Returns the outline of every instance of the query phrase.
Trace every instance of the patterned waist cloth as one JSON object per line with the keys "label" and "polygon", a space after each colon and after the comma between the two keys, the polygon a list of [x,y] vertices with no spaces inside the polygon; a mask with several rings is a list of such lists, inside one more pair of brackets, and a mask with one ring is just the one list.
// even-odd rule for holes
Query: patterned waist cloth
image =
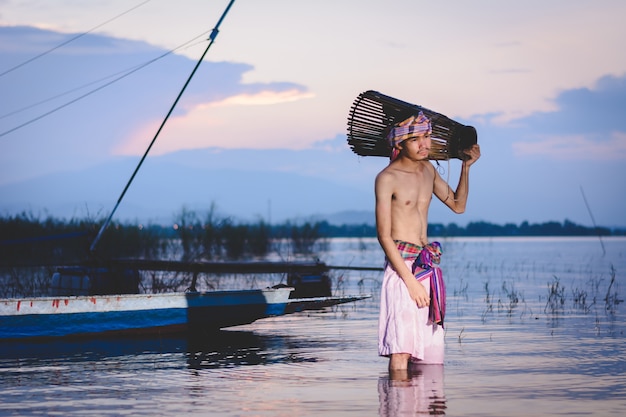
{"label": "patterned waist cloth", "polygon": [[412,271],[417,280],[430,279],[430,289],[429,324],[437,324],[443,326],[445,314],[446,295],[445,286],[441,269],[433,264],[439,264],[442,252],[440,242],[435,242],[429,243],[423,247],[409,242],[395,240],[396,245],[403,259],[408,260],[414,260],[412,267]]}

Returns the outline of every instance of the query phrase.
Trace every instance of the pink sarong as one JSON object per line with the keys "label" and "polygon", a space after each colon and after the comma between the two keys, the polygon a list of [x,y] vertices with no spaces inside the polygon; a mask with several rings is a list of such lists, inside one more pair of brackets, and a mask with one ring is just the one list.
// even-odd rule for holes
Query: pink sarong
{"label": "pink sarong", "polygon": [[[437,312],[428,307],[418,308],[416,303],[411,298],[404,282],[388,262],[385,267],[381,293],[379,323],[379,355],[386,356],[397,353],[409,353],[411,361],[426,364],[443,364],[444,356],[444,330],[442,326],[445,309],[445,292],[440,270],[436,267],[418,273],[417,278],[431,295],[431,304],[439,303],[441,317],[436,317]],[[424,258],[428,258],[428,254],[419,246],[404,242],[397,242],[398,248],[402,255],[408,268],[414,271],[414,264],[423,262]],[[440,288],[434,288],[431,292],[431,283]]]}

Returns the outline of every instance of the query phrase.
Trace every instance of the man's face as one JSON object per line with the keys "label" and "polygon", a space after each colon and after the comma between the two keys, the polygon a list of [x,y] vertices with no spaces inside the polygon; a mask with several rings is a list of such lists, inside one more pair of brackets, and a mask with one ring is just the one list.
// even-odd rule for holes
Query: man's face
{"label": "man's face", "polygon": [[405,156],[413,160],[424,160],[428,158],[430,152],[431,144],[431,133],[424,133],[422,134],[418,134],[410,138],[403,141],[400,145],[401,152],[404,152]]}

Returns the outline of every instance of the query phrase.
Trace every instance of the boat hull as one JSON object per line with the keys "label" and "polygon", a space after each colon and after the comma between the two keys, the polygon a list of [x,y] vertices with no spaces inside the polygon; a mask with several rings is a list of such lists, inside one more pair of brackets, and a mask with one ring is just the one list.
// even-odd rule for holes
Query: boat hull
{"label": "boat hull", "polygon": [[187,330],[189,327],[214,330],[220,328],[250,323],[262,318],[284,314],[291,288],[268,289],[254,290],[201,292],[156,294],[142,294],[90,296],[49,297],[0,300],[0,339],[46,338],[51,337],[77,336],[97,334],[156,333]]}

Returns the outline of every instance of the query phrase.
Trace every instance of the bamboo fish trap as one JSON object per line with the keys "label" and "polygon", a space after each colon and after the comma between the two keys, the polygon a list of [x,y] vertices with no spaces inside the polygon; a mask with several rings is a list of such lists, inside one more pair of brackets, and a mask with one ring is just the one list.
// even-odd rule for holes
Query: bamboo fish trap
{"label": "bamboo fish trap", "polygon": [[413,115],[417,115],[421,111],[430,119],[432,128],[431,150],[429,156],[431,160],[465,159],[466,155],[462,152],[477,143],[477,134],[474,127],[461,124],[441,114],[420,106],[412,104],[387,96],[376,91],[369,90],[360,94],[355,100],[349,112],[347,141],[353,152],[361,156],[390,156],[391,149],[386,139],[388,132],[394,125]]}

